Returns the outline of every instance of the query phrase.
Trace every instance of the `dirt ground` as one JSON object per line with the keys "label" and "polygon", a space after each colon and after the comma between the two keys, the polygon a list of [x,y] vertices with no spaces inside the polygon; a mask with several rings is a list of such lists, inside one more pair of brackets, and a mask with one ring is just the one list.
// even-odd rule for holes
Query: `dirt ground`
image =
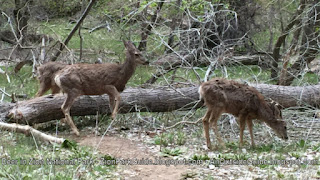
{"label": "dirt ground", "polygon": [[[99,137],[92,135],[88,135],[90,136],[76,138],[75,140],[81,145],[90,146],[97,149],[100,153],[112,155],[112,157],[124,159],[129,159],[133,160],[135,158],[139,160],[144,159],[152,160],[154,163],[156,158],[163,160],[169,160],[166,158],[160,157],[156,154],[148,149],[144,144],[130,140],[125,138],[114,136],[104,136],[102,140],[100,139],[103,137]],[[160,179],[167,180],[178,179],[182,179],[184,174],[190,173],[194,167],[183,165],[172,166],[160,165],[118,165],[120,179],[140,180],[145,179]]]}

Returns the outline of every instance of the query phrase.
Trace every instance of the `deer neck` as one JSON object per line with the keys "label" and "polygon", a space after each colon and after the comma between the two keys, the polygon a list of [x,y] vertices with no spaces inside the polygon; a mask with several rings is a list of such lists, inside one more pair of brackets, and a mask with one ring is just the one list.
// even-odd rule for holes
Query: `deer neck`
{"label": "deer neck", "polygon": [[126,82],[125,83],[130,79],[133,74],[135,70],[137,65],[136,64],[134,59],[131,55],[127,53],[126,56],[126,60],[121,66],[120,74],[122,75],[122,80]]}
{"label": "deer neck", "polygon": [[264,103],[261,103],[260,107],[258,111],[258,117],[259,115],[258,119],[260,119],[264,121],[268,126],[272,127],[275,122],[277,122],[277,120],[274,116],[272,111],[269,106]]}

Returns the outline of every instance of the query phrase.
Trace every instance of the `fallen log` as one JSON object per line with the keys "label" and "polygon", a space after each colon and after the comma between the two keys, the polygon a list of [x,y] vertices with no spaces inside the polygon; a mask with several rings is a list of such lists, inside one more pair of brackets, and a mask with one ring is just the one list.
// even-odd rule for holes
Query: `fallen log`
{"label": "fallen log", "polygon": [[[203,104],[199,99],[198,91],[198,87],[177,88],[179,89],[164,88],[150,89],[134,88],[126,89],[121,95],[121,101],[119,111],[119,113],[142,112],[168,112],[176,110],[183,111],[200,108]],[[46,122],[51,120],[63,118],[63,114],[60,109],[65,97],[61,95],[51,96],[53,95],[48,95],[20,102],[18,102],[7,111],[6,120],[7,121],[26,124],[31,124]],[[273,99],[285,107],[302,106],[310,106],[317,107],[320,103],[320,85],[308,86],[300,87],[284,86],[261,84],[250,84],[253,86],[265,96]],[[73,116],[96,115],[97,113],[102,114],[110,114],[108,95],[103,95],[101,96],[82,96],[76,100],[71,109],[71,115]]]}

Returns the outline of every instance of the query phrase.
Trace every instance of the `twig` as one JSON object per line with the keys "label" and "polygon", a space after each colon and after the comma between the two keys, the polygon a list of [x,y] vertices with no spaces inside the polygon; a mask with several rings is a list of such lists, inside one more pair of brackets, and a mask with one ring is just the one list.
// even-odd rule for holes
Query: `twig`
{"label": "twig", "polygon": [[43,36],[42,41],[40,49],[42,49],[40,51],[39,64],[44,63],[45,59],[45,52],[46,54],[45,45],[45,39]]}
{"label": "twig", "polygon": [[1,87],[0,90],[4,95],[5,95],[9,97],[11,97],[11,95],[6,92],[5,93],[5,89],[4,91]]}
{"label": "twig", "polygon": [[203,118],[199,118],[198,120],[194,122],[188,121],[181,121],[169,127],[165,128],[165,130],[171,129],[176,127],[177,126],[181,124],[194,124],[195,125],[199,123],[202,119]]}
{"label": "twig", "polygon": [[100,139],[99,143],[96,145],[95,152],[99,149],[98,148],[100,145],[106,134],[111,128],[113,123],[114,123],[115,119],[113,119],[104,133]]}
{"label": "twig", "polygon": [[35,54],[32,49],[31,51],[33,59],[32,72],[32,77],[36,77],[36,67],[37,61],[35,55]]}
{"label": "twig", "polygon": [[83,51],[83,38],[81,34],[81,28],[82,28],[80,24],[78,32],[80,40],[80,51],[79,60],[81,63]]}
{"label": "twig", "polygon": [[91,33],[97,30],[104,28],[106,28],[108,31],[109,33],[111,30],[110,26],[107,20],[105,24],[102,24],[95,27],[90,30],[89,29],[89,33]]}

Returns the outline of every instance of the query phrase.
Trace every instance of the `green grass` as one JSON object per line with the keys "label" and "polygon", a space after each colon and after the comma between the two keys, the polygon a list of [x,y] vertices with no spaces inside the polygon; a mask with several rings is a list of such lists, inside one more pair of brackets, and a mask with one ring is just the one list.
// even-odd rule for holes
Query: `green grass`
{"label": "green grass", "polygon": [[300,78],[296,78],[292,83],[293,86],[301,86],[313,84],[318,84],[319,82],[319,78],[317,74],[311,73],[307,73],[305,74]]}
{"label": "green grass", "polygon": [[[32,67],[28,66],[24,66],[17,74],[13,73],[13,68],[11,65],[7,70],[9,78],[10,78],[10,84],[7,79],[4,75],[0,74],[0,88],[5,89],[6,92],[11,95],[13,93],[17,94],[18,95],[26,94],[28,98],[30,98],[34,96],[38,89],[38,82],[36,78],[32,78]],[[5,96],[5,101],[9,101],[11,100],[9,97]],[[5,68],[0,67],[0,68],[5,69]]]}
{"label": "green grass", "polygon": [[106,157],[100,155],[92,150],[85,147],[81,147],[74,144],[71,148],[63,148],[59,145],[55,144],[51,145],[35,140],[31,137],[27,137],[24,135],[14,134],[6,132],[2,132],[0,143],[1,152],[0,157],[1,161],[0,172],[0,179],[75,179],[73,178],[84,179],[109,178],[111,177],[111,172],[115,170],[116,166],[106,166],[101,163],[101,159]]}
{"label": "green grass", "polygon": [[[241,81],[241,80],[250,82],[271,83],[271,84],[276,82],[274,82],[270,81],[270,71],[264,70],[263,70],[257,66],[243,66],[239,65],[241,66],[231,66],[226,68],[226,71],[222,69],[218,69],[214,70],[209,79],[213,78],[214,77],[223,77],[236,80]],[[171,72],[167,74],[163,77],[159,78],[159,84],[167,84],[167,82],[171,82],[173,76],[175,77],[177,82],[179,81],[183,81],[188,80],[194,83],[198,83],[198,78],[196,74],[197,73],[200,77],[202,81],[207,71],[207,67],[202,67],[200,68],[196,68],[195,70],[189,69],[184,69],[182,68],[177,70],[175,74]]]}
{"label": "green grass", "polygon": [[[120,31],[107,32],[107,29],[101,29],[90,34],[88,29],[81,29],[81,35],[83,39],[83,49],[93,49],[98,51],[101,50],[108,50],[117,54],[121,54],[123,52],[124,48],[123,44],[120,40]],[[63,19],[57,19],[46,22],[42,23],[38,28],[39,32],[50,35],[51,37],[56,38],[63,41],[67,36],[75,25],[68,23]],[[77,32],[72,38],[69,43],[68,46],[69,49],[80,49],[80,38]],[[92,19],[85,21],[83,27],[93,27],[95,23],[100,23]]]}
{"label": "green grass", "polygon": [[169,148],[165,148],[161,150],[161,152],[164,157],[171,156],[177,156],[181,154],[183,154],[183,153],[180,148],[175,148],[173,149]]}
{"label": "green grass", "polygon": [[186,132],[180,131],[182,130],[178,130],[174,132],[162,133],[161,134],[154,137],[154,144],[166,147],[169,145],[176,145],[181,146],[185,144],[186,142],[187,137],[185,133]]}

